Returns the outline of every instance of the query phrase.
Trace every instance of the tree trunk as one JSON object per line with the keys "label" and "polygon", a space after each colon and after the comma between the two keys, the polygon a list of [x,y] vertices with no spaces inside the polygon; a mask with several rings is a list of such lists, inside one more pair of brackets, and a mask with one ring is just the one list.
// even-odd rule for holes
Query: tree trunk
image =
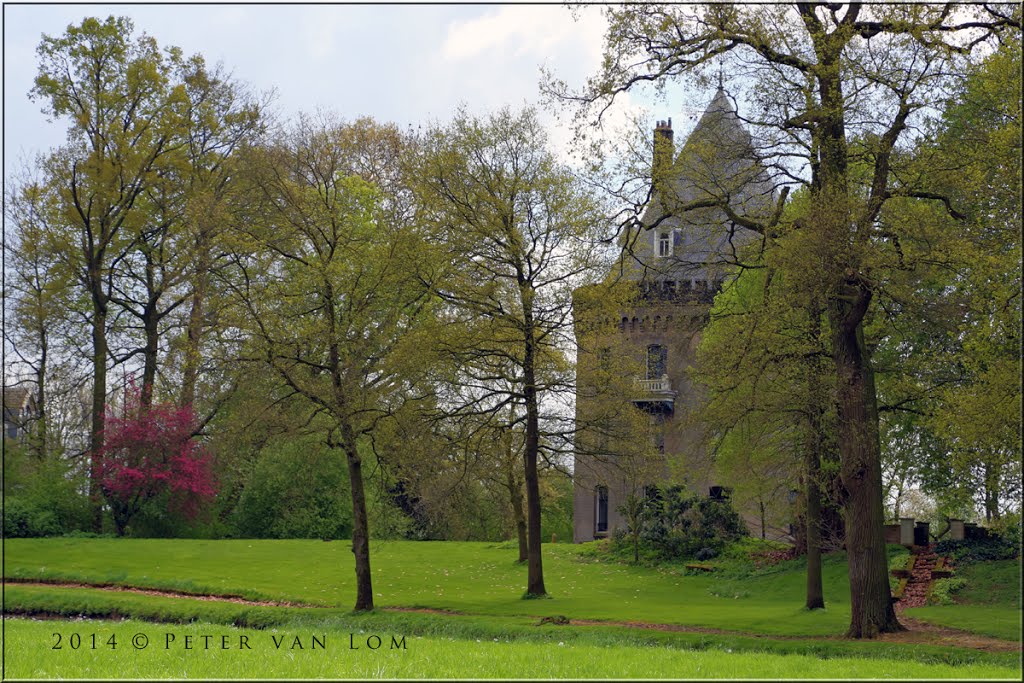
{"label": "tree trunk", "polygon": [[144,361],[142,383],[140,395],[140,412],[147,411],[152,406],[153,398],[153,389],[157,370],[159,341],[158,319],[155,301],[151,306],[147,304],[143,319],[143,325],[145,334]]}
{"label": "tree trunk", "polygon": [[531,291],[523,295],[525,327],[526,331],[523,368],[524,372],[524,395],[527,416],[525,437],[524,462],[525,483],[527,498],[527,510],[528,574],[526,594],[530,596],[543,596],[547,593],[544,585],[541,552],[541,510],[538,467],[539,445],[539,410],[537,397],[535,373],[535,345],[533,325]]}
{"label": "tree trunk", "polygon": [[821,433],[822,426],[819,420],[813,420],[810,429],[810,447],[806,452],[806,521],[805,525],[807,565],[806,608],[810,610],[824,608],[821,555],[821,523],[822,519],[821,502],[821,490],[819,484]]}
{"label": "tree trunk", "polygon": [[162,285],[158,288],[156,280],[156,266],[150,253],[146,250],[146,267],[145,271],[146,285],[146,301],[142,311],[142,320],[145,337],[145,345],[143,351],[144,362],[142,384],[140,395],[140,412],[147,412],[152,405],[154,384],[157,370],[159,342],[159,324],[161,317],[158,310],[160,300],[162,293]]}
{"label": "tree trunk", "polygon": [[116,536],[119,537],[124,537],[126,532],[127,524],[127,519],[124,512],[120,510],[118,504],[114,503],[111,505],[112,509],[112,519],[114,524]]}
{"label": "tree trunk", "polygon": [[762,540],[766,540],[766,515],[765,504],[763,500],[759,501],[760,518],[761,532],[761,536]]}
{"label": "tree trunk", "polygon": [[200,239],[196,277],[191,296],[182,374],[182,381],[181,404],[185,406],[191,406],[195,403],[196,393],[196,387],[201,359],[201,342],[202,338],[205,297],[207,281],[207,267],[208,255],[204,248],[206,240]]}
{"label": "tree trunk", "polygon": [[[807,565],[806,608],[810,610],[824,608],[821,556],[822,546],[822,507],[821,462],[825,441],[825,415],[827,398],[824,394],[825,385],[823,381],[825,375],[820,357],[812,360],[813,372],[808,374],[808,416],[805,446],[806,519],[805,528]],[[816,298],[808,308],[811,334],[816,341],[821,338],[822,310]]]}
{"label": "tree trunk", "polygon": [[527,527],[528,573],[526,593],[532,596],[546,596],[543,574],[541,552],[541,509],[539,488],[538,461],[539,442],[538,433],[538,411],[535,393],[528,390],[527,394],[534,394],[531,399],[528,395],[527,404],[527,413],[526,446],[524,454],[525,462],[524,472],[527,497]]}
{"label": "tree trunk", "polygon": [[370,554],[367,512],[364,485],[361,468],[361,459],[358,453],[355,437],[348,428],[343,428],[344,434],[343,446],[347,460],[353,512],[352,549],[355,559],[355,569],[357,584],[357,595],[354,611],[368,611],[374,609],[370,560]]}
{"label": "tree trunk", "polygon": [[984,497],[986,521],[991,522],[999,519],[998,493],[999,487],[997,468],[987,461],[984,465]]}
{"label": "tree trunk", "polygon": [[[90,451],[90,480],[89,495],[93,521],[93,532],[102,534],[103,518],[103,499],[101,483],[101,453],[104,443],[104,438],[106,399],[106,363],[108,352],[106,333],[106,308],[102,301],[102,293],[94,290],[93,295],[94,300],[92,337],[93,341],[93,384],[91,410]],[[93,287],[102,287],[102,283],[96,282]]]}
{"label": "tree trunk", "polygon": [[870,299],[870,292],[846,287],[847,293],[853,292],[854,304],[835,297],[829,307],[834,360],[837,377],[838,442],[840,451],[851,602],[851,622],[847,635],[853,638],[871,638],[883,633],[904,630],[897,619],[892,605],[885,546],[879,435],[874,382],[864,342],[861,321]]}
{"label": "tree trunk", "polygon": [[506,485],[509,491],[512,511],[517,534],[519,552],[517,561],[521,563],[528,559],[527,525],[522,504],[521,487],[516,479],[513,467],[513,461],[509,461],[506,470]]}
{"label": "tree trunk", "polygon": [[340,350],[337,342],[338,334],[336,330],[335,299],[333,288],[329,280],[323,280],[323,311],[329,326],[329,363],[334,401],[338,411],[335,415],[339,421],[341,444],[329,442],[332,446],[339,445],[343,448],[347,461],[353,513],[352,546],[357,584],[357,595],[354,611],[369,611],[374,609],[373,599],[367,510],[361,464],[356,435],[346,411],[347,395],[344,389]]}
{"label": "tree trunk", "polygon": [[850,34],[816,32],[815,6],[805,3],[798,8],[811,32],[818,63],[817,77],[820,119],[811,130],[817,152],[817,168],[813,168],[812,195],[817,215],[815,220],[822,244],[832,256],[831,270],[841,279],[825,290],[829,298],[827,309],[836,382],[837,436],[839,447],[851,601],[851,622],[847,635],[853,638],[873,638],[880,633],[904,630],[896,618],[892,604],[885,547],[879,434],[875,387],[864,342],[862,323],[873,294],[858,272],[856,250],[866,238],[867,228],[853,223],[848,173],[849,151],[845,133],[845,107],[840,59]]}
{"label": "tree trunk", "polygon": [[48,334],[45,325],[40,324],[37,329],[40,345],[40,357],[36,372],[36,417],[35,424],[31,433],[31,439],[35,456],[41,461],[46,460],[48,445],[47,424],[48,412],[46,402],[46,378],[48,354]]}

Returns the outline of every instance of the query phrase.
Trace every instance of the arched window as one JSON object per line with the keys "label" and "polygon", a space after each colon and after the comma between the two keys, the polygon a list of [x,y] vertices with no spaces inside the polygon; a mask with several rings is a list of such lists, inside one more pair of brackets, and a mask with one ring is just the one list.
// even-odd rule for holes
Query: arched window
{"label": "arched window", "polygon": [[607,532],[608,528],[608,488],[605,486],[597,486],[595,494],[595,510],[596,524],[595,528],[596,532]]}
{"label": "arched window", "polygon": [[667,359],[667,348],[658,344],[652,344],[647,347],[647,379],[659,379],[666,373]]}

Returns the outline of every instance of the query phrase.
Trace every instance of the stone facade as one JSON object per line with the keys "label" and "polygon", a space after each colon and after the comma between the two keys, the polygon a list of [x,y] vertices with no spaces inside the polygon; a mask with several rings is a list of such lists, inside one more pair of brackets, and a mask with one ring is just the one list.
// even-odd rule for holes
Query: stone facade
{"label": "stone facade", "polygon": [[3,436],[8,439],[15,440],[23,438],[27,431],[27,427],[36,416],[34,395],[26,387],[3,387]]}
{"label": "stone facade", "polygon": [[[643,458],[627,457],[610,447],[605,451],[580,437],[574,461],[574,542],[584,542],[603,537],[625,524],[620,509],[630,494],[641,495],[650,487],[679,484],[696,493],[709,494],[712,487],[726,487],[703,444],[698,419],[702,398],[691,376],[702,329],[707,323],[713,297],[732,272],[738,250],[756,235],[736,226],[721,209],[692,206],[706,199],[728,196],[731,204],[747,215],[769,210],[774,196],[765,170],[756,161],[750,139],[725,92],[720,88],[677,156],[674,149],[671,121],[659,122],[654,132],[652,199],[637,227],[623,238],[623,259],[616,271],[636,286],[633,303],[621,310],[605,332],[606,348],[613,348],[635,381],[623,383],[623,398],[650,418],[653,446]],[[577,424],[582,432],[596,410],[591,396],[599,378],[582,347],[578,361]],[[760,511],[733,499],[753,534],[760,532]],[[578,340],[589,320],[582,296],[574,304]],[[786,537],[790,529],[774,527],[767,535],[776,538]],[[775,501],[777,508],[791,505],[788,501]]]}

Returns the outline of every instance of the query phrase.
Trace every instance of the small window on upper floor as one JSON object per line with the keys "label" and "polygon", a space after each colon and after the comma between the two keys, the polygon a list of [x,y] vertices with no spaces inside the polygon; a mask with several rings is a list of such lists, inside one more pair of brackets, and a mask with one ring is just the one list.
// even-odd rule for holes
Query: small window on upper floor
{"label": "small window on upper floor", "polygon": [[671,231],[663,230],[658,233],[657,253],[659,257],[664,257],[671,256],[672,252],[672,236]]}

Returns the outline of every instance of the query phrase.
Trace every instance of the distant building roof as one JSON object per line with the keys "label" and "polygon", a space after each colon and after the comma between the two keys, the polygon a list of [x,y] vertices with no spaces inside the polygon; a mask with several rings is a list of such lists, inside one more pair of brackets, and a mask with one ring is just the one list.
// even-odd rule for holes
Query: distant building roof
{"label": "distant building roof", "polygon": [[3,387],[3,408],[10,410],[19,410],[25,408],[29,404],[30,390],[26,387]]}
{"label": "distant building roof", "polygon": [[34,408],[34,394],[26,387],[3,387],[3,435],[13,440],[19,438],[25,431],[26,426],[33,416]]}
{"label": "distant building roof", "polygon": [[[757,157],[751,136],[742,123],[731,100],[720,86],[713,98],[673,161],[665,182],[655,184],[652,198],[641,217],[639,227],[629,236],[634,263],[626,270],[632,278],[713,280],[722,275],[735,250],[755,237],[751,231],[733,224],[721,208],[687,208],[688,204],[704,200],[727,201],[736,214],[765,218],[773,206],[774,191],[766,169]],[[666,230],[672,233],[672,256],[659,258],[656,249],[658,235]],[[664,124],[660,124],[656,134],[664,131]]]}

